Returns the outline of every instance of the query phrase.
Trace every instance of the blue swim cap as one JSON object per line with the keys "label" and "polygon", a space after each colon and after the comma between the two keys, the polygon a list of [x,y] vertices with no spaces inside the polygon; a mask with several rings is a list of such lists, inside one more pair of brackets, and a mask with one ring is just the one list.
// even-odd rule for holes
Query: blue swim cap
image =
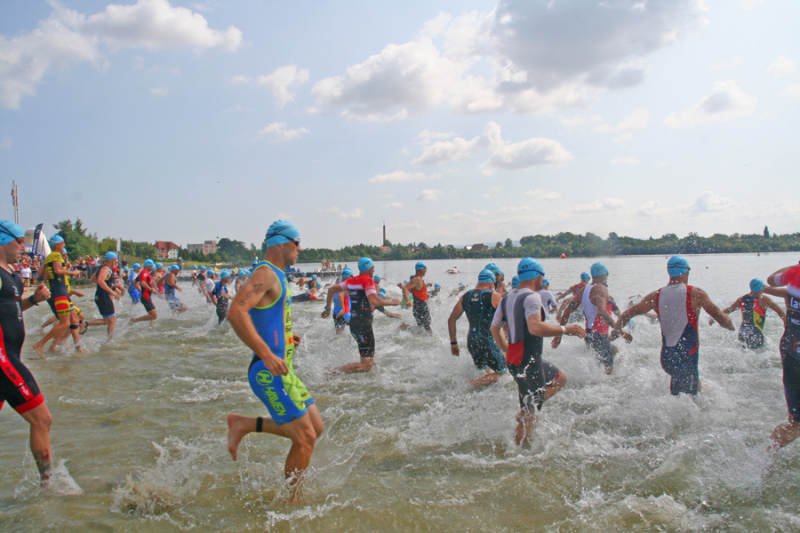
{"label": "blue swim cap", "polygon": [[312,275],[311,279],[312,281],[317,279],[317,276],[316,275]]}
{"label": "blue swim cap", "polygon": [[540,276],[544,276],[544,269],[540,262],[533,258],[528,257],[521,260],[517,270],[520,281],[525,281],[534,279]]}
{"label": "blue swim cap", "polygon": [[24,232],[20,226],[8,220],[0,220],[0,245],[4,245],[18,238],[24,237]]}
{"label": "blue swim cap", "polygon": [[465,287],[466,286],[465,283],[461,282],[458,285],[459,288]]}
{"label": "blue swim cap", "polygon": [[374,262],[370,258],[366,257],[362,257],[358,262],[358,268],[360,273],[368,271],[374,267]]}
{"label": "blue swim cap", "polygon": [[512,288],[516,288],[518,287],[520,282],[519,277],[520,276],[514,276],[512,279]]}
{"label": "blue swim cap", "polygon": [[608,270],[604,264],[600,262],[597,262],[592,265],[590,269],[592,277],[598,277],[608,275]]}
{"label": "blue swim cap", "polygon": [[60,243],[64,242],[64,238],[59,235],[54,235],[50,237],[49,241],[48,241],[50,246],[52,247],[59,244]]}
{"label": "blue swim cap", "polygon": [[478,280],[479,283],[494,283],[496,279],[494,273],[488,269],[484,269],[479,273]]}
{"label": "blue swim cap", "polygon": [[144,266],[155,266],[154,260],[148,259],[144,261]]}
{"label": "blue swim cap", "polygon": [[353,276],[353,272],[350,267],[345,267],[342,271],[341,275],[342,279],[346,279]]}
{"label": "blue swim cap", "polygon": [[373,279],[375,283],[379,283],[381,281],[381,277],[377,275],[374,275]]}
{"label": "blue swim cap", "polygon": [[268,229],[266,235],[267,247],[271,246],[278,245],[295,240],[299,243],[300,236],[299,231],[294,225],[289,222],[281,220],[279,220],[272,223]]}
{"label": "blue swim cap", "polygon": [[138,262],[133,264],[133,269],[141,268],[141,264],[138,263]]}
{"label": "blue swim cap", "polygon": [[435,283],[434,285],[434,289],[438,289],[442,286],[438,283]]}
{"label": "blue swim cap", "polygon": [[222,271],[220,275],[220,279],[226,279],[230,277],[230,274],[228,270],[226,269]]}
{"label": "blue swim cap", "polygon": [[409,281],[415,278],[413,277],[416,277],[416,274],[412,274],[409,278]]}
{"label": "blue swim cap", "polygon": [[765,282],[758,278],[756,278],[750,281],[750,290],[753,292],[757,292],[763,290],[766,286]]}
{"label": "blue swim cap", "polygon": [[195,266],[194,264],[193,269],[197,269],[198,268],[196,264]]}
{"label": "blue swim cap", "polygon": [[199,270],[201,271],[201,272],[206,270],[206,266],[200,266]]}
{"label": "blue swim cap", "polygon": [[682,275],[690,271],[688,260],[681,256],[673,256],[668,262],[667,269],[670,277],[677,277]]}
{"label": "blue swim cap", "polygon": [[130,268],[126,266],[121,270],[126,271],[130,270],[128,269]]}
{"label": "blue swim cap", "polygon": [[588,272],[582,272],[580,276],[581,281],[589,281],[591,277]]}
{"label": "blue swim cap", "polygon": [[545,277],[546,278],[543,278],[542,284],[543,288],[545,286],[549,286],[549,280]]}
{"label": "blue swim cap", "polygon": [[63,254],[67,254],[68,253],[66,247],[65,247],[62,252]]}
{"label": "blue swim cap", "polygon": [[163,264],[159,262],[160,263],[156,263],[155,266],[157,268],[159,268],[163,267]]}
{"label": "blue swim cap", "polygon": [[117,259],[117,254],[114,252],[110,251],[106,253],[104,257],[104,261],[107,261],[113,259]]}
{"label": "blue swim cap", "polygon": [[306,272],[301,272],[301,277],[305,277],[306,276]]}
{"label": "blue swim cap", "polygon": [[418,262],[417,262],[415,266],[415,270],[420,270],[427,269],[427,266],[424,262],[420,261]]}
{"label": "blue swim cap", "polygon": [[483,268],[494,272],[496,270],[499,268],[496,264],[496,263],[493,262],[488,264]]}
{"label": "blue swim cap", "polygon": [[384,288],[382,288],[378,291],[378,295],[382,298],[384,298],[386,294]]}

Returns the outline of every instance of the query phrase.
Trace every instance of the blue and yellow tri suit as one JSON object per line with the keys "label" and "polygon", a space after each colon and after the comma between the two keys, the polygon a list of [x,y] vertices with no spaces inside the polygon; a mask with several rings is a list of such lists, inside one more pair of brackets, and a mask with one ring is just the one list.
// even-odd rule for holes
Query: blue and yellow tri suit
{"label": "blue and yellow tri suit", "polygon": [[307,414],[307,407],[315,403],[302,381],[294,374],[293,357],[295,348],[291,320],[291,292],[284,272],[267,261],[258,264],[253,270],[260,268],[271,268],[279,279],[282,287],[281,296],[267,307],[255,307],[248,312],[258,333],[274,354],[284,360],[288,368],[288,372],[286,376],[275,375],[267,369],[262,359],[254,354],[249,370],[248,377],[251,388],[256,396],[266,405],[273,420],[280,426],[298,419]]}

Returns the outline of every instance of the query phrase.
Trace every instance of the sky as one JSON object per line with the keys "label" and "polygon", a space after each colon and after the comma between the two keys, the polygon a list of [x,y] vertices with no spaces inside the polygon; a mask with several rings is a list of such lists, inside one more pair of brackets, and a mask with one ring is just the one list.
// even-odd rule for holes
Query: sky
{"label": "sky", "polygon": [[304,247],[335,248],[360,243],[381,245],[383,222],[391,242],[464,245],[566,231],[647,238],[667,234],[761,233],[766,224],[776,234],[800,232],[800,70],[800,3],[795,0],[592,0],[416,1],[139,0],[115,3],[87,0],[5,0],[0,3],[0,186],[0,217],[13,220],[11,181],[18,182],[22,227],[80,218],[92,234],[144,241],[169,240],[181,245],[225,237],[259,246],[270,223],[281,218],[298,226]]}

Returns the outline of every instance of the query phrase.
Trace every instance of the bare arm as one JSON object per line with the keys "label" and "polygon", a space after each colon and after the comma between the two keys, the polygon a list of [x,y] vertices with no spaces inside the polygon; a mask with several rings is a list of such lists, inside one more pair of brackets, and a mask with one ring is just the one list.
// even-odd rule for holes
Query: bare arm
{"label": "bare arm", "polygon": [[763,295],[759,298],[759,302],[764,308],[768,308],[774,311],[780,317],[782,321],[785,321],[785,312],[771,299]]}
{"label": "bare arm", "polygon": [[696,287],[693,287],[692,294],[693,305],[699,305],[704,310],[724,328],[735,332],[735,328],[729,316],[721,311],[710,299],[705,291]]}
{"label": "bare arm", "polygon": [[237,335],[255,354],[263,360],[266,367],[275,375],[285,375],[289,372],[285,361],[273,353],[256,330],[249,313],[257,304],[267,305],[275,300],[275,294],[279,294],[282,290],[280,281],[273,271],[267,268],[259,268],[254,271],[247,282],[236,296],[228,313],[227,318]]}
{"label": "bare arm", "polygon": [[781,287],[765,287],[763,290],[764,293],[767,294],[785,299],[788,294],[786,289]]}
{"label": "bare arm", "polygon": [[789,270],[790,269],[795,267],[797,265],[793,265],[791,266],[785,267],[775,272],[769,276],[767,280],[767,284],[773,287],[775,287],[780,286],[776,283],[775,278],[775,277]]}
{"label": "bare arm", "polygon": [[657,307],[658,293],[655,291],[646,296],[639,303],[632,306],[621,314],[614,328],[617,335],[620,335],[623,327],[627,324],[629,320],[635,316],[642,315],[655,310]]}
{"label": "bare arm", "polygon": [[50,292],[47,288],[43,282],[37,288],[35,292],[31,297],[23,299],[20,303],[21,310],[24,311],[50,298]]}
{"label": "bare arm", "polygon": [[508,345],[507,340],[505,336],[502,331],[502,328],[495,326],[493,323],[490,328],[490,332],[498,347],[505,355],[508,350]]}
{"label": "bare arm", "polygon": [[[529,332],[533,335],[541,337],[560,337],[564,332],[562,329],[563,326],[552,324],[542,321],[540,313],[533,313],[526,320]],[[581,326],[574,324],[565,327],[567,336],[576,336],[580,338],[585,338],[585,331]]]}
{"label": "bare arm", "polygon": [[373,307],[384,307],[389,306],[400,305],[401,301],[398,299],[382,299],[375,293],[367,295],[367,299]]}
{"label": "bare arm", "polygon": [[596,307],[599,315],[603,318],[603,320],[613,328],[615,324],[613,317],[607,310],[608,300],[608,293],[606,288],[601,285],[595,285],[590,294],[590,300]]}
{"label": "bare arm", "polygon": [[321,313],[322,318],[326,318],[330,315],[330,311],[327,310],[332,308],[332,303],[334,295],[344,290],[341,284],[333,284],[330,288],[327,294],[325,307],[326,309]]}
{"label": "bare arm", "polygon": [[457,356],[460,354],[458,345],[452,343],[457,343],[456,323],[463,313],[464,312],[461,298],[459,298],[451,313],[451,314],[448,320],[448,328],[451,345],[451,354]]}
{"label": "bare arm", "polygon": [[723,313],[728,314],[729,314],[738,309],[739,309],[742,303],[742,298],[740,297],[730,306],[722,311]]}
{"label": "bare arm", "polygon": [[102,289],[110,294],[115,295],[115,293],[107,284],[107,278],[103,278],[99,276],[99,274],[103,267],[95,274],[96,278],[97,285]]}

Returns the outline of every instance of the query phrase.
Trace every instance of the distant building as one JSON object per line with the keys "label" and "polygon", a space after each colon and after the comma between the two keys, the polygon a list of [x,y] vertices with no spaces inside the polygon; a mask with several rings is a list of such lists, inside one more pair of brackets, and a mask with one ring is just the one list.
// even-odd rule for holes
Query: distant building
{"label": "distant building", "polygon": [[187,251],[193,252],[200,251],[204,255],[208,255],[217,251],[217,240],[208,240],[200,244],[187,244]]}
{"label": "distant building", "polygon": [[384,253],[389,252],[393,249],[392,248],[388,246],[381,246],[380,245],[379,250]]}
{"label": "distant building", "polygon": [[476,243],[478,244],[474,244],[471,246],[467,246],[466,249],[469,250],[476,251],[488,249],[488,245],[481,243]]}
{"label": "distant building", "polygon": [[170,241],[156,241],[155,246],[158,250],[157,254],[159,259],[167,259],[178,260],[178,253],[180,246]]}

